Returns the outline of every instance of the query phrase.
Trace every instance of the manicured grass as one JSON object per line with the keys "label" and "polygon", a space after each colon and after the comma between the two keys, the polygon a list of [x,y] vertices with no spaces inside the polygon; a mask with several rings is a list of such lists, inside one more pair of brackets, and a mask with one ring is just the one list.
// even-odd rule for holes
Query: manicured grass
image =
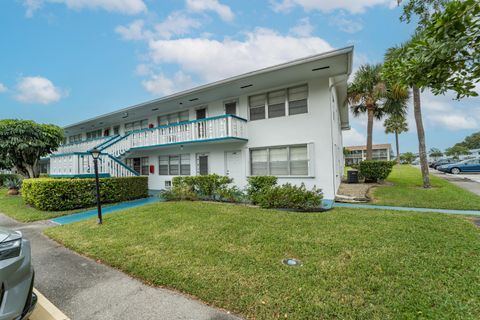
{"label": "manicured grass", "polygon": [[[105,216],[104,225],[99,226],[92,220],[46,229],[45,234],[70,248],[120,269],[151,284],[173,288],[195,296],[212,305],[226,309],[250,319],[439,319],[480,319],[480,230],[464,217],[457,216],[374,210],[359,210],[337,209],[324,213],[291,213],[240,206],[194,202],[154,204]],[[280,262],[289,256],[303,261],[302,267],[287,267]]]}
{"label": "manicured grass", "polygon": [[470,210],[480,210],[480,196],[460,188],[441,178],[431,175],[430,176],[431,183],[433,187],[425,190],[422,186],[422,179],[420,170],[414,167],[407,165],[396,165],[386,181],[393,183],[393,186],[384,186],[376,188],[372,192],[374,204],[410,207],[438,208],[447,209]]}
{"label": "manicured grass", "polygon": [[87,209],[74,210],[53,212],[45,211],[41,211],[30,206],[26,205],[21,195],[15,196],[7,196],[7,188],[0,188],[0,213],[3,213],[14,219],[18,221],[25,222],[29,222],[48,219],[69,214],[76,212],[82,211]]}

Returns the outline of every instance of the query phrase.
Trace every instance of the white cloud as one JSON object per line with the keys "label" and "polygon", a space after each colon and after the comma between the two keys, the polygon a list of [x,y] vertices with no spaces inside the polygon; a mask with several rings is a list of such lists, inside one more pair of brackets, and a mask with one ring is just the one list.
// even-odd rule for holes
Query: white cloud
{"label": "white cloud", "polygon": [[330,12],[334,10],[341,9],[354,13],[363,13],[366,9],[374,6],[381,5],[392,7],[392,3],[396,2],[396,0],[271,0],[272,8],[275,12],[287,12],[297,6],[301,7],[307,11],[316,10],[324,12]]}
{"label": "white cloud", "polygon": [[85,8],[90,9],[101,9],[112,12],[117,12],[125,14],[138,14],[147,11],[147,7],[143,0],[24,0],[23,4],[26,9],[26,16],[31,17],[35,11],[41,8],[45,3],[58,3],[65,4],[70,9],[80,10]]}
{"label": "white cloud", "polygon": [[194,83],[189,75],[186,74],[179,70],[172,78],[167,77],[162,73],[154,75],[149,79],[143,81],[142,84],[148,92],[160,96],[167,95],[187,89],[193,87]]}
{"label": "white cloud", "polygon": [[58,101],[63,97],[67,96],[68,93],[55,86],[49,79],[43,77],[37,76],[32,77],[24,77],[20,79],[17,85],[16,89],[16,93],[15,97],[17,101],[24,103],[32,103],[47,104]]}
{"label": "white cloud", "polygon": [[0,93],[6,92],[7,90],[7,88],[4,84],[0,83]]}
{"label": "white cloud", "polygon": [[154,25],[151,29],[146,29],[144,20],[136,20],[126,26],[116,26],[115,31],[121,35],[124,40],[142,40],[165,39],[169,39],[173,37],[188,34],[193,29],[201,27],[201,23],[195,19],[191,18],[180,12],[174,12],[163,21]]}
{"label": "white cloud", "polygon": [[479,127],[477,120],[471,117],[463,115],[451,114],[438,114],[434,115],[430,115],[428,118],[429,121],[435,125],[440,126],[452,131],[470,129],[474,129]]}
{"label": "white cloud", "polygon": [[314,30],[314,26],[310,23],[310,19],[307,17],[301,19],[298,24],[290,29],[290,33],[301,37],[306,37],[311,36]]}
{"label": "white cloud", "polygon": [[350,130],[344,131],[343,132],[343,144],[344,146],[365,145],[366,143],[366,136],[358,131],[358,130],[352,127]]}
{"label": "white cloud", "polygon": [[351,33],[352,34],[360,31],[363,29],[363,25],[360,21],[347,18],[344,14],[333,15],[330,21],[331,25],[336,27],[340,30],[347,33]]}
{"label": "white cloud", "polygon": [[128,40],[145,40],[150,38],[152,36],[148,32],[144,30],[144,21],[142,20],[136,20],[126,26],[117,26],[115,29],[116,32],[121,35],[123,39]]}
{"label": "white cloud", "polygon": [[227,21],[233,21],[235,17],[234,13],[229,6],[222,4],[217,0],[187,0],[186,3],[188,9],[192,11],[197,12],[212,11],[218,14],[222,20]]}
{"label": "white cloud", "polygon": [[281,63],[305,56],[323,52],[333,49],[326,41],[318,37],[305,37],[285,36],[271,30],[259,28],[252,32],[246,34],[244,40],[237,40],[225,39],[221,41],[203,38],[185,38],[173,40],[158,40],[149,42],[150,54],[153,62],[157,64],[168,63],[179,65],[182,70],[187,70],[206,81],[213,81],[265,67]]}

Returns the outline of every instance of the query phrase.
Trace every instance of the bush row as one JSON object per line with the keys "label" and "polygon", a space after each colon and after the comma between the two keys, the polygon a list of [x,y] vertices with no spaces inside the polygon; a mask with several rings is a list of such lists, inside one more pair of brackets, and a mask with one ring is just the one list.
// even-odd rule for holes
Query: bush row
{"label": "bush row", "polygon": [[229,186],[234,181],[230,178],[213,174],[204,176],[197,176],[175,177],[173,183],[171,190],[165,191],[162,195],[164,199],[168,201],[175,200],[207,200],[237,202],[249,202],[259,205],[264,208],[278,208],[308,210],[317,209],[321,207],[321,203],[323,196],[320,189],[314,188],[308,191],[303,183],[301,186],[295,186],[288,183],[280,186],[277,185],[277,178],[270,176],[257,176],[248,178],[248,185],[245,192],[239,189],[235,186]]}
{"label": "bush row", "polygon": [[392,171],[393,167],[396,163],[396,161],[386,161],[370,160],[366,160],[361,162],[358,166],[359,173],[361,177],[364,177],[366,182],[376,182],[380,180],[385,180]]}
{"label": "bush row", "polygon": [[[40,210],[51,211],[61,211],[94,206],[96,203],[96,196],[95,179],[91,178],[79,179],[37,178],[39,179],[27,179],[23,181],[22,195],[26,203]],[[102,203],[111,203],[143,198],[148,196],[148,177],[117,177],[113,178],[100,178],[100,195]]]}

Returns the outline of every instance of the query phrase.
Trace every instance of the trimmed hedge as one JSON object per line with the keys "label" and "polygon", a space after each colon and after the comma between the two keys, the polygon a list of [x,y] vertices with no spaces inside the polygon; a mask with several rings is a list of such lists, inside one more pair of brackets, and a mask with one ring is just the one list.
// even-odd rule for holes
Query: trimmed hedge
{"label": "trimmed hedge", "polygon": [[393,167],[396,163],[396,161],[386,161],[370,160],[366,160],[359,163],[359,174],[364,177],[366,182],[376,182],[380,180],[385,180],[392,171]]}
{"label": "trimmed hedge", "polygon": [[[26,203],[40,210],[49,211],[61,211],[82,208],[91,207],[96,204],[96,198],[95,179],[91,178],[79,179],[37,178],[39,179],[25,179],[23,182],[22,195]],[[100,178],[100,194],[102,203],[112,203],[148,197],[148,177],[116,177],[114,178]]]}
{"label": "trimmed hedge", "polygon": [[209,200],[221,200],[220,192],[224,194],[228,189],[228,185],[233,182],[233,179],[226,176],[222,176],[215,174],[209,174],[211,175],[193,176],[177,176],[173,178],[173,186],[171,190],[163,193],[162,196],[167,200],[196,200],[199,198]]}

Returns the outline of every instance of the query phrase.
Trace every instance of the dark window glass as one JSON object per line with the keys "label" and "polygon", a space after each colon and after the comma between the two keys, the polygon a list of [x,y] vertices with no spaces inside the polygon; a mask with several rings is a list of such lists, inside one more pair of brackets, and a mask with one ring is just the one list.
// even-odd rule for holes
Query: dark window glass
{"label": "dark window glass", "polygon": [[199,174],[202,175],[208,175],[208,156],[202,155],[198,157],[199,169]]}
{"label": "dark window glass", "polygon": [[237,115],[236,114],[236,107],[237,103],[235,102],[230,102],[225,104],[225,114]]}

